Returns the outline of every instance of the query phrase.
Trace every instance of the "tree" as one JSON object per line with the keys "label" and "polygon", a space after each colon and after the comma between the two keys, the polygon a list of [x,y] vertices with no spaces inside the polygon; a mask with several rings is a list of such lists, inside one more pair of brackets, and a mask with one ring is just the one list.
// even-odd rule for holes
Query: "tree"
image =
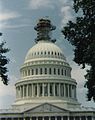
{"label": "tree", "polygon": [[[88,89],[87,96],[88,101],[91,101],[89,100],[93,99],[95,103],[95,0],[74,0],[73,4],[73,8],[75,12],[76,16],[77,15],[75,23],[74,21],[69,21],[65,27],[63,28],[62,32],[67,40],[71,43],[70,44],[74,46],[74,60],[78,65],[82,65],[82,67],[83,69],[87,67],[85,65],[91,66],[90,67],[90,69],[87,69],[87,73],[86,73],[85,77],[87,80],[84,86],[85,87]],[[82,13],[81,17],[79,13],[80,12]]]}
{"label": "tree", "polygon": [[[9,60],[4,54],[10,51],[9,50],[8,48],[4,48],[4,46],[6,42],[5,43],[4,41],[0,43],[0,75],[1,79],[5,85],[9,85],[8,84],[9,79],[8,81],[8,75],[6,74],[8,71],[7,67],[6,66],[9,62]],[[2,36],[2,33],[0,33],[0,36]]]}

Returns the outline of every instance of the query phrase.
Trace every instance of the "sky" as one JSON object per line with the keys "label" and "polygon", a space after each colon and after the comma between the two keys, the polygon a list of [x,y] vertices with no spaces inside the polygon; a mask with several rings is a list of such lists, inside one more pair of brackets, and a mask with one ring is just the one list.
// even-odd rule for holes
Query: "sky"
{"label": "sky", "polygon": [[7,67],[8,67],[9,73],[8,71],[9,79],[9,85],[7,86],[3,85],[3,84],[0,80],[0,109],[3,109],[8,108],[14,103],[15,99],[15,84],[18,79],[19,81],[20,75],[20,71],[19,73],[20,68],[24,61],[26,55],[29,49],[30,48],[34,45],[35,45],[36,32],[33,27],[37,24],[38,19],[45,17],[48,17],[52,22],[52,24],[56,26],[56,30],[53,33],[52,38],[56,38],[57,42],[55,43],[63,50],[65,57],[66,55],[67,60],[72,68],[72,78],[76,79],[77,83],[77,97],[79,102],[82,103],[82,106],[95,107],[95,103],[93,101],[89,102],[88,102],[86,97],[87,89],[83,87],[85,83],[85,80],[84,75],[86,74],[86,70],[82,70],[80,66],[76,65],[73,61],[73,48],[64,37],[61,32],[62,29],[66,24],[69,20],[75,20],[75,14],[72,8],[73,1],[71,0],[0,0],[0,30],[3,34],[2,38],[1,36],[0,38],[0,42],[5,39],[6,43],[6,47],[10,48],[10,52],[6,55],[10,60],[10,61]]}

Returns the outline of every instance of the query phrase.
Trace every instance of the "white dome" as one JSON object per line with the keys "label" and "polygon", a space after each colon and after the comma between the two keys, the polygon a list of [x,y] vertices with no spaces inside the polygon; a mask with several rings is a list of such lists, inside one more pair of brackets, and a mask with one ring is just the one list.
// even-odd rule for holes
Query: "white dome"
{"label": "white dome", "polygon": [[[48,41],[39,41],[38,43],[31,48],[30,49],[27,54],[25,58],[25,62],[29,61],[30,60],[35,58],[39,58],[39,56],[42,57],[40,56],[47,58],[45,57],[50,57],[53,58],[51,57],[55,58],[57,57],[58,58],[63,58],[65,61],[65,58],[62,51],[61,50],[57,45],[54,45],[56,44]],[[48,55],[50,56],[47,56]]]}

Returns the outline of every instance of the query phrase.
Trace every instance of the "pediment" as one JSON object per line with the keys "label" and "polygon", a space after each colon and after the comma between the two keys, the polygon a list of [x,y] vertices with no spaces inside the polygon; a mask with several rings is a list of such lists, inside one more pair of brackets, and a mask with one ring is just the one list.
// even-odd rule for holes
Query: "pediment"
{"label": "pediment", "polygon": [[69,111],[56,106],[46,103],[42,104],[38,106],[33,108],[26,111],[24,112],[29,114],[34,113],[39,113],[46,112],[44,113],[49,112],[54,112],[58,113],[63,112],[69,112]]}

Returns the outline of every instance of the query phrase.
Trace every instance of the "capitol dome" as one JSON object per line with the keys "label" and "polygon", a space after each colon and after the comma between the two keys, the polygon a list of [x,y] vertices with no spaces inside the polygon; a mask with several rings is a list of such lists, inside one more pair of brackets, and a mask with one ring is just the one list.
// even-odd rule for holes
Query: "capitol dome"
{"label": "capitol dome", "polygon": [[43,40],[41,41],[40,41],[29,50],[25,58],[25,63],[26,63],[33,60],[33,59],[38,58],[50,58],[48,59],[53,58],[64,59],[65,61],[65,58],[62,51],[61,50],[58,46],[53,43],[49,41],[45,41]]}
{"label": "capitol dome", "polygon": [[56,28],[52,25],[50,20],[44,19],[40,19],[35,29],[37,32],[36,44],[31,48],[30,49],[26,55],[25,60],[22,66],[21,67],[20,72],[21,76],[20,80],[16,82],[15,87],[16,85],[16,101],[14,104],[15,106],[20,105],[20,106],[24,104],[40,104],[44,102],[51,103],[55,104],[58,103],[58,105],[70,106],[79,105],[78,101],[77,103],[76,88],[76,84],[77,86],[76,80],[72,79],[71,76],[71,70],[72,70],[68,62],[67,62],[63,52],[55,43],[55,40],[52,40],[50,35],[51,31],[55,29]]}

